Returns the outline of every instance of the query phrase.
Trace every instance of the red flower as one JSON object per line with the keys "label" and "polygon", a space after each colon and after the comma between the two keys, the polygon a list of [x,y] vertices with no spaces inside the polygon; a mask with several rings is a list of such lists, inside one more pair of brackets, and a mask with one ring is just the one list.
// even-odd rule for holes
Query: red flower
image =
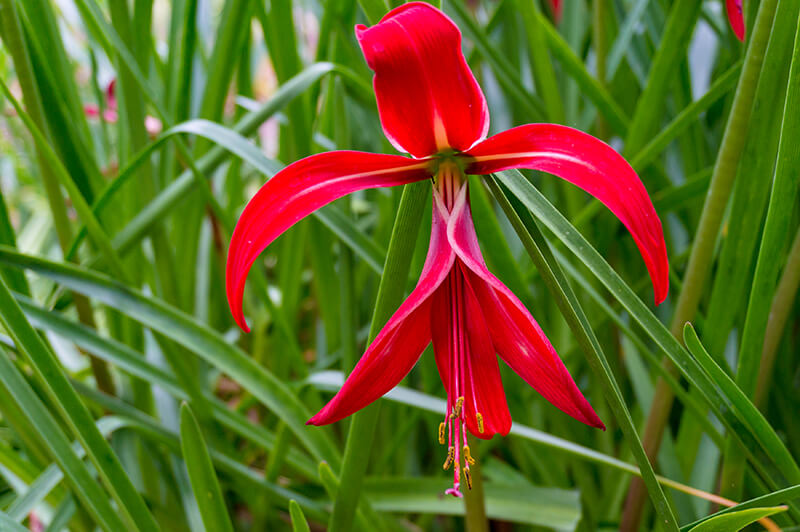
{"label": "red flower", "polygon": [[745,37],[745,27],[742,8],[742,0],[725,0],[727,16],[732,29],[737,38],[741,41],[743,41]]}
{"label": "red flower", "polygon": [[[118,105],[115,93],[116,80],[114,79],[108,85],[105,92],[106,100],[102,120],[108,123],[116,123],[118,120]],[[145,128],[149,135],[154,136],[158,135],[162,129],[162,124],[157,118],[147,115],[145,118]],[[84,111],[86,116],[91,119],[100,119],[100,110],[98,105],[90,103],[84,105]]]}
{"label": "red flower", "polygon": [[434,178],[431,239],[426,262],[417,286],[376,337],[338,393],[308,424],[321,425],[335,422],[370,404],[399,383],[410,371],[427,345],[432,342],[439,372],[447,392],[447,413],[439,429],[439,440],[450,448],[444,468],[454,465],[454,487],[448,492],[459,496],[460,469],[469,483],[469,465],[474,462],[466,445],[466,430],[483,439],[510,431],[511,421],[502,386],[496,354],[500,356],[515,372],[561,410],[592,427],[604,427],[527,309],[486,267],[479,248],[471,216],[465,174],[486,174],[512,168],[530,168],[555,174],[584,189],[608,206],[630,230],[649,270],[658,304],[667,296],[668,266],[661,225],[643,185],[626,161],[609,146],[585,133],[555,124],[527,124],[485,139],[490,124],[486,101],[461,52],[461,32],[445,14],[425,3],[409,3],[390,12],[375,27],[356,26],[356,34],[370,69],[375,71],[374,84],[383,130],[394,146],[416,158],[345,151],[317,154],[290,165],[265,184],[245,208],[232,236],[227,265],[227,295],[236,322],[246,331],[241,305],[246,275],[259,253],[292,224],[329,202],[360,189],[397,185]]}

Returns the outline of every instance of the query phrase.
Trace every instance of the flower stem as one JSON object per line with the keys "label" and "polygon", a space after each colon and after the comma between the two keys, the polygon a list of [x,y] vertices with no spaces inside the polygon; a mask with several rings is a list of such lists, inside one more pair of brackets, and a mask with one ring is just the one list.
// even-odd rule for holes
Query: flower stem
{"label": "flower stem", "polygon": [[800,230],[797,231],[783,273],[777,286],[770,310],[764,341],[754,400],[755,405],[760,407],[763,403],[767,396],[768,386],[772,376],[777,349],[791,310],[800,287]]}
{"label": "flower stem", "polygon": [[[480,460],[476,460],[470,467],[472,485],[470,489],[464,490],[465,516],[465,527],[467,532],[488,532],[489,528],[486,513],[484,492]],[[480,441],[468,434],[468,443],[471,449],[475,450],[477,457]]]}
{"label": "flower stem", "polygon": [[[400,203],[389,245],[370,327],[369,341],[371,342],[402,301],[405,285],[404,281],[408,276],[416,240],[430,188],[430,182],[420,182],[405,186]],[[353,415],[345,448],[339,486],[329,525],[329,532],[347,531],[351,529],[364,477],[380,409],[380,400]]]}
{"label": "flower stem", "polygon": [[[730,194],[747,134],[753,101],[778,0],[765,0],[760,5],[722,142],[714,169],[683,281],[683,286],[677,301],[671,328],[672,334],[682,342],[683,325],[694,317],[711,266],[716,240]],[[659,379],[643,436],[643,444],[650,458],[654,459],[658,452],[666,422],[675,396],[663,379]],[[630,488],[623,517],[624,530],[637,530],[645,497],[644,484],[635,479]],[[677,374],[677,367],[666,358],[662,364],[670,373]]]}

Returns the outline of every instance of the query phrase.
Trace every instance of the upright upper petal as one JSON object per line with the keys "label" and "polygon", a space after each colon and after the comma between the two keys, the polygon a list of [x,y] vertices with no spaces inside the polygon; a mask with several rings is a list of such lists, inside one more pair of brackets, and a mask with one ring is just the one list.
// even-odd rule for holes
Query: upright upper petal
{"label": "upright upper petal", "polygon": [[369,28],[363,25],[356,26],[356,35],[369,66],[375,73],[373,83],[384,133],[395,147],[416,157],[428,156],[448,147],[460,151],[466,150],[487,135],[489,124],[489,114],[484,96],[462,53],[460,29],[443,13],[427,3],[411,2],[391,11],[376,25]]}
{"label": "upright upper petal", "polygon": [[745,37],[745,26],[742,8],[742,0],[726,0],[726,10],[730,25],[734,33],[739,40],[743,41]]}
{"label": "upright upper petal", "polygon": [[235,320],[243,330],[249,331],[242,313],[242,298],[247,274],[258,255],[276,238],[294,224],[315,210],[343,196],[358,190],[384,186],[394,186],[429,178],[428,161],[419,161],[396,155],[387,155],[348,151],[334,151],[308,157],[289,165],[264,184],[246,206],[235,227],[228,252],[226,271],[226,285],[228,301]]}
{"label": "upright upper petal", "polygon": [[669,287],[667,254],[661,223],[644,186],[633,169],[614,149],[592,136],[569,127],[553,124],[529,124],[514,128],[493,136],[476,146],[465,155],[471,162],[466,167],[466,173],[486,174],[512,168],[526,168],[548,172],[569,181],[595,197],[608,207],[630,231],[641,253],[653,283],[656,304],[661,303],[666,297]]}
{"label": "upright upper petal", "polygon": [[580,391],[542,330],[522,303],[502,282],[489,272],[481,255],[466,195],[463,189],[452,210],[447,233],[448,239],[460,262],[465,266],[464,271],[481,309],[494,346],[501,358],[522,378],[546,399],[561,410],[582,422],[594,427],[604,428],[603,424],[589,403]]}
{"label": "upright upper petal", "polygon": [[389,320],[371,344],[339,391],[324,408],[309,420],[307,424],[322,425],[335,422],[363,408],[392,389],[408,374],[431,339],[430,322],[431,297],[450,272],[456,257],[448,242],[446,234],[446,221],[434,210],[431,233],[431,240],[426,261],[417,286]]}

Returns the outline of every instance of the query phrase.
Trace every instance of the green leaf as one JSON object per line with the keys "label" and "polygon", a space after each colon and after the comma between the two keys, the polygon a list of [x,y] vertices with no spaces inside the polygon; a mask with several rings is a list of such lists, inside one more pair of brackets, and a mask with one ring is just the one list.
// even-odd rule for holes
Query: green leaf
{"label": "green leaf", "polygon": [[0,512],[0,528],[5,532],[30,532],[29,530],[17,522],[4,512]]}
{"label": "green leaf", "polygon": [[302,510],[295,500],[291,500],[289,503],[289,509],[293,532],[310,532],[310,529]]}
{"label": "green leaf", "polygon": [[[528,485],[504,484],[486,481],[484,485],[487,516],[492,519],[507,521],[558,530],[575,530],[581,519],[580,497],[578,492],[552,488],[545,488]],[[365,483],[365,490],[375,509],[385,512],[418,513],[430,513],[440,515],[464,515],[464,505],[462,500],[442,495],[450,482],[450,478],[402,477],[368,478]]]}
{"label": "green leaf", "polygon": [[742,510],[714,517],[690,529],[690,532],[735,532],[741,530],[748,525],[756,522],[761,519],[786,510],[787,506],[778,506],[780,507],[756,508]]}
{"label": "green leaf", "polygon": [[187,403],[181,405],[180,416],[180,437],[184,460],[201,517],[207,530],[223,532],[228,531],[232,532],[233,528],[213,466],[200,428]]}
{"label": "green leaf", "polygon": [[59,283],[87,296],[112,306],[129,317],[160,333],[186,348],[229,375],[285,421],[287,425],[317,459],[325,459],[338,465],[339,455],[327,433],[320,429],[309,429],[304,423],[312,415],[285,383],[247,356],[218,333],[199,323],[189,316],[158,299],[146,296],[109,277],[66,264],[60,264],[20,254],[4,248],[0,252],[0,261],[8,259],[48,277]]}
{"label": "green leaf", "polygon": [[[88,410],[70,384],[59,362],[26,319],[4,282],[0,278],[0,317],[20,351],[32,365],[47,395],[71,430],[79,439],[111,494],[120,506],[124,517],[135,529],[155,531],[159,529],[147,507],[124,470],[109,444],[98,430]],[[39,417],[42,428],[53,423],[51,416],[43,417],[42,413],[28,410],[29,417]],[[105,524],[119,523],[119,518],[114,512],[110,522],[104,506],[99,506]],[[26,392],[24,383],[14,382],[14,387],[22,394],[33,394],[28,387]],[[40,432],[50,438],[54,428],[50,426]],[[0,357],[4,366],[13,367],[7,357]],[[1,369],[0,373],[10,372],[18,376],[16,369]],[[23,399],[18,396],[18,401],[25,411]],[[74,455],[68,454],[63,460],[67,460]],[[11,389],[11,383],[5,384]]]}

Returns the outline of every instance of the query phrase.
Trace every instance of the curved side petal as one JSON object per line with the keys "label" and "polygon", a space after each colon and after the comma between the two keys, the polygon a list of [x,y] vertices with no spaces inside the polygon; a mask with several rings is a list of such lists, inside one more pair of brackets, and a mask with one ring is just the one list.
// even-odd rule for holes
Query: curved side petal
{"label": "curved side petal", "polygon": [[392,10],[376,25],[369,28],[362,25],[356,26],[356,35],[369,67],[375,72],[373,83],[382,125],[386,136],[396,148],[418,157],[428,156],[449,147],[463,152],[487,135],[489,124],[489,114],[484,96],[462,53],[460,29],[443,13],[427,3],[412,2]]}
{"label": "curved side petal", "polygon": [[332,423],[348,416],[371,403],[392,389],[408,374],[431,339],[430,320],[431,296],[446,278],[454,263],[455,255],[448,243],[446,235],[446,222],[434,211],[431,234],[431,241],[425,265],[417,286],[389,320],[366,351],[339,391],[324,408],[309,420],[307,424],[320,425]]}
{"label": "curved side petal", "polygon": [[288,166],[264,184],[246,206],[235,227],[228,252],[226,270],[226,286],[229,305],[236,322],[244,331],[249,331],[242,313],[242,298],[247,274],[258,255],[276,238],[294,224],[315,210],[345,195],[358,190],[369,188],[400,185],[429,178],[428,161],[418,161],[395,155],[386,155],[349,151],[335,151],[308,157]]}
{"label": "curved side petal", "polygon": [[744,41],[746,31],[742,9],[742,0],[726,0],[726,10],[729,22],[732,29],[737,38],[741,41]]}
{"label": "curved side petal", "polygon": [[469,162],[466,168],[467,173],[486,174],[512,168],[525,168],[544,171],[560,177],[581,188],[601,201],[618,217],[631,233],[641,253],[653,284],[656,305],[666,298],[669,286],[667,253],[661,223],[644,186],[635,172],[620,154],[608,145],[586,133],[567,127],[554,124],[529,124],[511,129],[487,139],[464,155]]}
{"label": "curved side petal", "polygon": [[512,292],[487,269],[481,255],[465,193],[462,191],[453,209],[448,225],[448,239],[459,259],[466,266],[465,272],[482,310],[494,346],[500,356],[517,374],[557,408],[587,425],[605,429],[604,425],[580,391],[544,333],[525,307]]}

